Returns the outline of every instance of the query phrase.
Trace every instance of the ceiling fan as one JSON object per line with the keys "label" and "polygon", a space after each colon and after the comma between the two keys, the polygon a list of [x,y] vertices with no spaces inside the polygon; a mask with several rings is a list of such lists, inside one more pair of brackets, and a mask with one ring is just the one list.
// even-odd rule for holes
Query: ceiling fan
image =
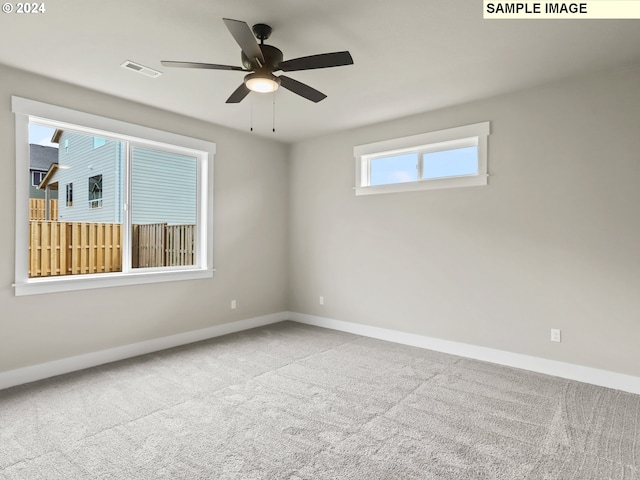
{"label": "ceiling fan", "polygon": [[319,54],[283,61],[283,54],[280,49],[263,43],[271,35],[272,29],[268,24],[255,24],[251,30],[246,22],[224,18],[224,22],[229,31],[240,47],[243,67],[216,64],[175,61],[161,61],[162,65],[168,67],[175,67],[252,72],[245,76],[244,81],[231,95],[225,103],[239,103],[252,91],[263,93],[273,92],[281,86],[307,99],[316,103],[326,98],[325,94],[305,84],[284,75],[276,76],[272,72],[281,71],[285,72],[307,70],[341,66],[353,64],[353,59],[348,51]]}

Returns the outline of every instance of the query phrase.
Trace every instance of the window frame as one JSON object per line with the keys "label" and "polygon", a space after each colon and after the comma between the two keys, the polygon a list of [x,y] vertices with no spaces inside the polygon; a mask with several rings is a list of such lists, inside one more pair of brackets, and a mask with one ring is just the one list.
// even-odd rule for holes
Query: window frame
{"label": "window frame", "polygon": [[[16,147],[16,217],[15,250],[15,296],[163,282],[212,278],[215,272],[213,260],[213,224],[214,174],[213,170],[216,147],[215,143],[79,111],[40,102],[12,95],[12,109],[15,119]],[[112,137],[137,145],[171,150],[195,157],[197,161],[197,193],[196,260],[195,265],[174,267],[130,268],[130,215],[125,205],[123,213],[125,217],[122,254],[123,272],[117,272],[49,277],[28,278],[29,211],[28,207],[29,143],[28,127],[30,122],[49,124],[107,138]],[[125,193],[124,204],[129,202],[129,196]]]}
{"label": "window frame", "polygon": [[70,182],[66,184],[66,207],[73,207],[73,182]]}
{"label": "window frame", "polygon": [[[487,163],[488,137],[490,133],[490,121],[478,123],[415,135],[387,140],[354,147],[355,169],[355,196],[448,188],[488,185],[488,167]],[[467,147],[477,145],[478,165],[477,174],[452,176],[432,178],[423,178],[423,155],[434,152]],[[371,160],[409,153],[418,153],[417,180],[405,182],[376,185],[370,185],[371,174],[370,170]]]}
{"label": "window frame", "polygon": [[[102,208],[103,203],[102,202],[103,197],[102,180],[102,174],[98,174],[88,178],[88,196],[89,208],[92,209]],[[93,198],[92,197],[94,193],[92,190],[92,180],[94,181],[93,185],[98,185],[97,179],[99,178],[99,197]]]}
{"label": "window frame", "polygon": [[[47,171],[35,170],[31,170],[31,186],[34,187],[38,187],[46,175]],[[40,181],[36,182],[34,180],[37,174],[37,177],[38,176]]]}

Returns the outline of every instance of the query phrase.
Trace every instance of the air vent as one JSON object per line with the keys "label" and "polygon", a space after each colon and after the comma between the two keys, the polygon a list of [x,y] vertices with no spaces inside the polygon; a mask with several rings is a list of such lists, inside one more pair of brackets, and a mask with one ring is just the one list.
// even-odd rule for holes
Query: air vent
{"label": "air vent", "polygon": [[155,78],[161,75],[163,73],[128,60],[120,65],[124,68],[132,70],[139,73],[150,77]]}

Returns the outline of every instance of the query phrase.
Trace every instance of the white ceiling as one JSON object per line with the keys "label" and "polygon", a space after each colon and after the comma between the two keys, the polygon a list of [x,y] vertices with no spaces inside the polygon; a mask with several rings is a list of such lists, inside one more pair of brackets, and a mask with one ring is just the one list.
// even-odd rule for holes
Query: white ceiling
{"label": "white ceiling", "polygon": [[[482,20],[482,3],[478,0],[396,0],[392,2],[365,0],[172,0],[58,0],[45,2],[46,13],[25,15],[0,14],[0,63],[240,130],[249,131],[253,111],[254,133],[289,143],[338,130],[360,126],[542,84],[575,75],[640,63],[640,26],[638,20]],[[160,65],[162,59],[240,65],[240,50],[223,23],[224,17],[271,25],[275,31],[267,42],[283,50],[285,59],[349,49],[356,63],[351,66],[291,73],[287,74],[329,95],[317,105],[281,88],[275,95],[276,134],[272,133],[273,95],[252,93],[240,104],[225,104],[225,100],[242,81],[244,72],[167,68]],[[127,59],[164,72],[155,80],[119,67]]]}

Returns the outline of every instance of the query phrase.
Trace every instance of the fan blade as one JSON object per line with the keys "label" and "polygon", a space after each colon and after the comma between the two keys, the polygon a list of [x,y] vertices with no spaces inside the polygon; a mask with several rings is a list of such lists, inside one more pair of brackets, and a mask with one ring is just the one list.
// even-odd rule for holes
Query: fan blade
{"label": "fan blade", "polygon": [[250,90],[246,87],[244,83],[242,83],[231,95],[227,100],[226,103],[238,103],[242,101],[250,92]]}
{"label": "fan blade", "polygon": [[264,65],[265,61],[259,45],[251,30],[246,22],[224,18],[223,20],[229,31],[236,41],[245,55],[252,61],[258,60],[260,66]]}
{"label": "fan blade", "polygon": [[241,67],[225,65],[202,63],[189,62],[173,61],[161,61],[161,64],[166,67],[172,67],[193,68],[204,69],[225,70],[246,71],[250,71]]}
{"label": "fan blade", "polygon": [[335,67],[339,66],[350,65],[354,63],[349,51],[342,51],[315,55],[293,59],[282,62],[278,65],[278,69],[287,72],[292,71],[309,70],[314,69]]}
{"label": "fan blade", "polygon": [[278,77],[281,82],[281,86],[307,99],[316,103],[326,98],[326,95],[320,92],[305,84],[286,76],[282,75]]}

